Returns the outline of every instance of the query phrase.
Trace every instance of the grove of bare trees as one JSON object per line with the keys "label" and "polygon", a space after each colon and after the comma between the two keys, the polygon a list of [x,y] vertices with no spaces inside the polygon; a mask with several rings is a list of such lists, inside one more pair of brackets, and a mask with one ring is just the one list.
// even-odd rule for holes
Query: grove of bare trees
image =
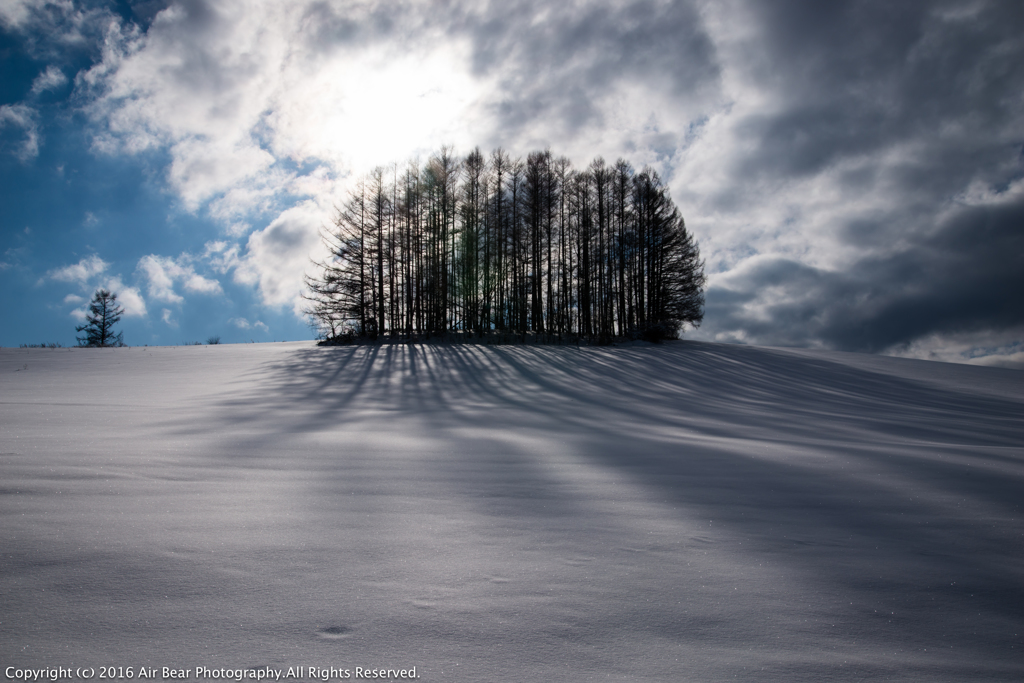
{"label": "grove of bare trees", "polygon": [[322,236],[330,254],[306,280],[309,313],[322,338],[331,341],[381,337],[426,338],[438,336],[507,338],[517,335],[539,341],[574,340],[605,342],[618,338],[674,339],[683,324],[699,325],[703,315],[704,272],[697,245],[658,175],[649,168],[637,172],[623,159],[610,166],[598,157],[584,170],[574,169],[569,160],[546,151],[529,153],[524,163],[498,148],[487,158],[477,149],[460,159],[445,147],[426,163],[378,168],[357,183]]}

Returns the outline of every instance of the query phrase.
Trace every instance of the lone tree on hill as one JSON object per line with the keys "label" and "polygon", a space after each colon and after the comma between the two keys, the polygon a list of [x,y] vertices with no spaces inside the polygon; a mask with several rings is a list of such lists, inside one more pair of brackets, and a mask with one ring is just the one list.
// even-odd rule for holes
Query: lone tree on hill
{"label": "lone tree on hill", "polygon": [[119,347],[124,346],[122,333],[113,334],[113,327],[120,319],[125,310],[117,304],[117,295],[101,288],[94,295],[89,307],[89,312],[86,317],[86,324],[76,327],[76,332],[84,332],[85,336],[77,338],[79,346],[90,347]]}

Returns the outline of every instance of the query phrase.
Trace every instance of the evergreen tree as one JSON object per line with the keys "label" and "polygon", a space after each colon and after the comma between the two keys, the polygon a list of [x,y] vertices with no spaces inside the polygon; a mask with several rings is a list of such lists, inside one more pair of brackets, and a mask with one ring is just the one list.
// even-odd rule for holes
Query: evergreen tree
{"label": "evergreen tree", "polygon": [[104,289],[99,289],[95,294],[90,304],[85,325],[76,326],[76,331],[85,333],[84,337],[77,337],[79,346],[92,347],[123,347],[123,333],[114,334],[113,327],[120,319],[125,310],[117,304],[117,295]]}

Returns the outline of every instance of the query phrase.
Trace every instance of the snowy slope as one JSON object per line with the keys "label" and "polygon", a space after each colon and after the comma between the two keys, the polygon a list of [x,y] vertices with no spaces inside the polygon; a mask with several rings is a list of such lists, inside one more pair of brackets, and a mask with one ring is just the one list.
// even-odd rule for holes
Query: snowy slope
{"label": "snowy slope", "polygon": [[681,342],[618,348],[423,347],[419,346],[315,348],[311,343],[115,349],[1,349],[0,358],[0,665],[7,666],[161,666],[194,667],[414,667],[423,681],[699,681],[1024,680],[1024,372],[850,354]]}

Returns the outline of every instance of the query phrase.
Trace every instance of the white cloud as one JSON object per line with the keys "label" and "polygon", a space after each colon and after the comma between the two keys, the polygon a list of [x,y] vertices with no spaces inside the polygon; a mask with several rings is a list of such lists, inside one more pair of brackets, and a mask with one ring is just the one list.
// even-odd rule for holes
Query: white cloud
{"label": "white cloud", "polygon": [[180,282],[186,291],[207,294],[219,294],[223,291],[218,281],[206,278],[196,273],[190,262],[192,257],[184,253],[177,259],[150,254],[139,259],[137,268],[148,281],[148,293],[151,298],[168,303],[180,303],[184,301],[183,297],[174,291],[175,282]]}
{"label": "white cloud", "polygon": [[106,8],[93,3],[77,3],[72,0],[1,0],[0,5],[0,25],[11,32],[18,32],[30,54],[38,59],[52,59],[66,54],[68,50],[76,51],[91,49],[95,43],[101,41],[104,31],[112,24],[117,25],[120,20]]}
{"label": "white cloud", "polygon": [[[117,302],[124,310],[124,317],[145,317],[147,313],[145,301],[137,288],[126,286],[120,278],[115,276],[102,279],[92,287],[83,282],[83,290],[89,289],[94,291],[101,288],[111,292],[117,296]],[[72,295],[66,295],[64,303],[81,303],[86,304],[70,312],[71,316],[78,320],[84,320],[87,314],[88,304],[91,299],[91,293],[89,298]]]}
{"label": "white cloud", "polygon": [[[102,288],[118,295],[118,303],[125,309],[125,317],[143,317],[147,315],[146,303],[138,288],[126,285],[119,276],[104,275],[111,265],[95,254],[83,258],[76,264],[48,271],[45,277],[40,280],[40,284],[47,279],[77,284],[82,292],[88,294],[88,298],[74,294],[67,294],[63,300],[65,304],[76,304],[87,302],[96,290]],[[86,306],[71,312],[75,318],[84,319]]]}
{"label": "white cloud", "polygon": [[169,179],[172,186],[184,200],[189,210],[194,210],[216,195],[243,191],[239,185],[257,183],[242,194],[245,201],[223,199],[227,204],[218,213],[228,218],[239,212],[238,206],[255,207],[268,193],[260,176],[274,164],[274,158],[251,140],[211,141],[190,138],[179,142],[171,148],[173,159],[169,171]]}
{"label": "white cloud", "polygon": [[266,228],[252,234],[248,240],[246,252],[235,272],[235,281],[242,283],[256,285],[264,303],[273,306],[290,306],[298,313],[303,305],[300,294],[304,286],[303,275],[310,262],[310,254],[320,247],[319,227],[326,219],[322,209],[312,201],[307,201],[285,211]]}
{"label": "white cloud", "polygon": [[76,282],[84,284],[96,276],[106,271],[110,264],[104,261],[96,255],[92,255],[81,259],[78,263],[61,268],[52,270],[47,273],[47,277],[54,280],[66,282]]}
{"label": "white cloud", "polygon": [[68,82],[68,79],[60,69],[54,65],[50,65],[44,72],[40,73],[34,81],[31,88],[31,92],[36,95],[40,94],[48,90],[53,90],[59,88]]}
{"label": "white cloud", "polygon": [[94,98],[87,108],[99,126],[95,139],[96,148],[111,153],[136,152],[156,147],[170,151],[167,181],[190,211],[205,208],[236,235],[247,214],[272,210],[283,196],[312,196],[327,207],[339,193],[339,180],[350,173],[452,143],[467,147],[483,137],[488,126],[481,112],[481,76],[472,74],[468,44],[464,39],[426,35],[421,30],[426,6],[410,6],[408,19],[393,21],[394,34],[349,48],[323,44],[321,19],[328,25],[366,21],[358,30],[371,32],[377,18],[372,7],[327,8],[309,0],[291,3],[263,2],[221,3],[207,8],[201,19],[193,7],[173,6],[160,13],[144,35],[124,29],[108,38],[104,59],[79,77],[80,90]]}
{"label": "white cloud", "polygon": [[25,137],[15,149],[14,153],[22,162],[27,162],[38,155],[40,137],[37,122],[38,114],[35,109],[23,104],[6,105],[0,105],[0,130],[9,125],[21,128],[24,132]]}
{"label": "white cloud", "polygon": [[884,355],[901,357],[989,366],[1006,367],[1024,369],[1024,329],[1019,328],[1008,330],[995,334],[989,331],[978,333],[963,332],[959,333],[933,334],[887,350]]}
{"label": "white cloud", "polygon": [[161,318],[164,323],[172,327],[177,328],[178,324],[176,320],[173,319],[171,310],[164,308],[162,311]]}
{"label": "white cloud", "polygon": [[125,285],[119,277],[111,277],[102,282],[101,286],[109,291],[118,295],[118,303],[124,308],[126,317],[146,317],[147,311],[145,301],[138,288]]}
{"label": "white cloud", "polygon": [[172,273],[168,272],[178,270],[177,265],[170,259],[153,255],[149,255],[140,259],[137,267],[148,281],[148,294],[152,299],[169,303],[180,303],[185,299],[174,292],[174,278]]}
{"label": "white cloud", "polygon": [[37,2],[34,0],[3,0],[0,4],[0,21],[5,27],[15,29],[27,23],[30,17],[30,7]]}
{"label": "white cloud", "polygon": [[1024,370],[1024,350],[1019,350],[1021,345],[1017,344],[1012,350],[1000,351],[995,352],[989,355],[972,358],[966,362],[969,364],[997,367],[1003,367]]}
{"label": "white cloud", "polygon": [[206,278],[193,272],[184,279],[183,285],[187,291],[208,294],[219,294],[223,293],[222,287],[218,281]]}
{"label": "white cloud", "polygon": [[268,333],[269,327],[261,321],[257,320],[251,324],[246,318],[233,318],[228,320],[228,322],[243,330],[254,329],[258,329]]}
{"label": "white cloud", "polygon": [[155,147],[170,147],[172,159],[168,180],[191,210],[212,197],[244,184],[259,183],[259,176],[275,162],[254,136],[262,115],[269,105],[269,92],[277,86],[274,75],[286,48],[275,8],[226,3],[207,8],[212,24],[204,28],[191,18],[187,9],[176,5],[160,13],[145,35],[122,34],[112,41],[103,61],[81,77],[83,86],[100,95],[90,108],[94,116],[105,123],[105,131],[96,139],[99,148],[109,151],[139,151]]}
{"label": "white cloud", "polygon": [[241,261],[239,254],[239,246],[231,244],[225,241],[212,241],[204,244],[204,252],[202,257],[216,273],[224,274],[240,265]]}

